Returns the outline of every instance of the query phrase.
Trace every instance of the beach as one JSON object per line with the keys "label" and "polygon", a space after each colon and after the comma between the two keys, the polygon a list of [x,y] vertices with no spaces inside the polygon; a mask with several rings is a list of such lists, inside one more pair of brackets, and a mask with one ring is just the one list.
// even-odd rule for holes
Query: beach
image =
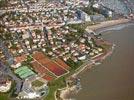
{"label": "beach", "polygon": [[122,18],[120,19],[115,20],[105,21],[95,25],[89,26],[88,26],[86,30],[89,31],[87,30],[91,30],[96,31],[96,30],[109,27],[120,24],[123,24],[133,21],[129,19]]}

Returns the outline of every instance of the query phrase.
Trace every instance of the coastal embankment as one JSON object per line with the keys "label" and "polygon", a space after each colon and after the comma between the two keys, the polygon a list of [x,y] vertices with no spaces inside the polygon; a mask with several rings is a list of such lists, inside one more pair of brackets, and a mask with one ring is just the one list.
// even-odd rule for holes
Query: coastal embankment
{"label": "coastal embankment", "polygon": [[[111,49],[110,47],[108,50],[107,49],[105,53],[101,53],[103,54],[97,56],[92,59],[86,61],[81,67],[76,70],[76,74],[75,72],[71,77],[76,77],[82,72],[83,72],[88,69],[89,71],[92,67],[93,66],[97,64],[95,63],[99,61],[100,62],[102,61],[112,54],[113,50],[114,50],[115,44],[112,44],[107,41],[104,41],[104,43],[111,45]],[[119,20],[114,20],[102,22],[98,24],[90,26],[89,26],[85,29],[87,32],[91,32],[93,31],[95,32],[96,30],[105,28],[110,27],[117,25],[124,24],[131,22],[131,20],[129,19],[117,19]],[[68,93],[74,90],[76,89],[73,87],[71,87],[71,88],[67,86],[68,87],[66,87],[62,89],[59,90],[61,91],[60,98],[63,100],[68,100],[70,99],[66,99],[66,95],[70,94]]]}
{"label": "coastal embankment", "polygon": [[82,88],[77,94],[72,94],[67,98],[75,98],[75,100],[133,100],[134,96],[133,94],[134,86],[133,87],[134,81],[133,79],[134,73],[133,74],[134,66],[133,68],[134,62],[133,63],[134,56],[134,44],[133,46],[134,40],[134,23],[118,25],[116,25],[113,30],[113,28],[107,31],[103,32],[101,37],[105,40],[109,41],[111,43],[115,43],[116,45],[114,51],[111,56],[106,58],[100,65],[94,66],[93,66],[91,70],[87,70],[85,71],[81,74],[78,76],[81,78],[81,82]]}
{"label": "coastal embankment", "polygon": [[[86,70],[90,70],[93,66],[98,65],[98,62],[102,62],[104,60],[109,56],[111,55],[114,49],[115,45],[110,43],[106,41],[103,41],[111,47],[109,48],[105,51],[105,52],[98,55],[90,59],[86,60],[84,64],[77,69],[74,74],[69,77],[72,77],[77,78],[77,76]],[[67,86],[65,88],[59,89],[60,91],[60,96],[61,100],[73,100],[71,99],[67,99],[67,95],[69,95],[71,93],[77,93],[77,86],[75,85],[71,87]],[[57,98],[56,100],[58,100]],[[56,99],[56,96],[55,97]]]}

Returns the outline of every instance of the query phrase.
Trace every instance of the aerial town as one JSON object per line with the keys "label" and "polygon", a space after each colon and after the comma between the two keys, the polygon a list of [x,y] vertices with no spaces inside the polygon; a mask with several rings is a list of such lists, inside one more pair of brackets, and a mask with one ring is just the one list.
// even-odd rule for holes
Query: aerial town
{"label": "aerial town", "polygon": [[[37,100],[41,99],[50,100],[54,100],[56,91],[60,88],[62,88],[69,84],[66,79],[77,71],[81,70],[81,66],[88,66],[90,60],[94,64],[101,59],[104,59],[104,55],[111,50],[112,44],[108,43],[101,38],[101,34],[96,34],[94,31],[86,29],[86,27],[91,25],[95,25],[103,21],[117,19],[120,17],[128,19],[134,18],[133,14],[125,14],[120,10],[116,12],[114,9],[106,7],[98,1],[90,0],[0,0],[0,63],[0,92],[10,96],[11,98],[24,99],[33,99]],[[62,100],[60,97],[60,93],[56,93],[57,100]],[[88,7],[92,7],[92,9],[88,11]]]}

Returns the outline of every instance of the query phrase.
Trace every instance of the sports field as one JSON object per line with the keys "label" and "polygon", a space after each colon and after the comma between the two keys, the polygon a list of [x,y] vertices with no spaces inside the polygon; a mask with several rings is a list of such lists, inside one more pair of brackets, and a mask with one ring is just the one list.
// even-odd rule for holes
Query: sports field
{"label": "sports field", "polygon": [[17,75],[19,75],[20,78],[25,79],[30,76],[35,75],[35,73],[30,69],[26,66],[22,66],[20,67],[14,71]]}
{"label": "sports field", "polygon": [[62,60],[58,59],[54,60],[49,59],[48,57],[41,52],[36,52],[32,55],[33,57],[35,62],[33,62],[33,68],[36,68],[34,69],[40,73],[45,73],[46,68],[48,72],[49,71],[55,75],[56,77],[57,75],[57,77],[62,75],[68,72],[68,70],[69,66],[65,64]]}

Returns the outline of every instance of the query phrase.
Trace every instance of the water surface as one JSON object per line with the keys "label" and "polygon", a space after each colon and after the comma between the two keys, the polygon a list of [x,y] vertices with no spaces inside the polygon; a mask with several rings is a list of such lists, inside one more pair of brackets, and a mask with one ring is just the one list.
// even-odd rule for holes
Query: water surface
{"label": "water surface", "polygon": [[105,60],[104,60],[102,64],[94,67],[89,71],[89,70],[85,72],[81,75],[81,81],[82,87],[83,89],[76,95],[71,96],[77,99],[75,100],[134,100],[134,24],[132,27],[132,25],[127,27],[122,29],[123,30],[110,31],[103,33],[103,35],[104,39],[116,44],[115,50],[114,51],[112,55]]}

